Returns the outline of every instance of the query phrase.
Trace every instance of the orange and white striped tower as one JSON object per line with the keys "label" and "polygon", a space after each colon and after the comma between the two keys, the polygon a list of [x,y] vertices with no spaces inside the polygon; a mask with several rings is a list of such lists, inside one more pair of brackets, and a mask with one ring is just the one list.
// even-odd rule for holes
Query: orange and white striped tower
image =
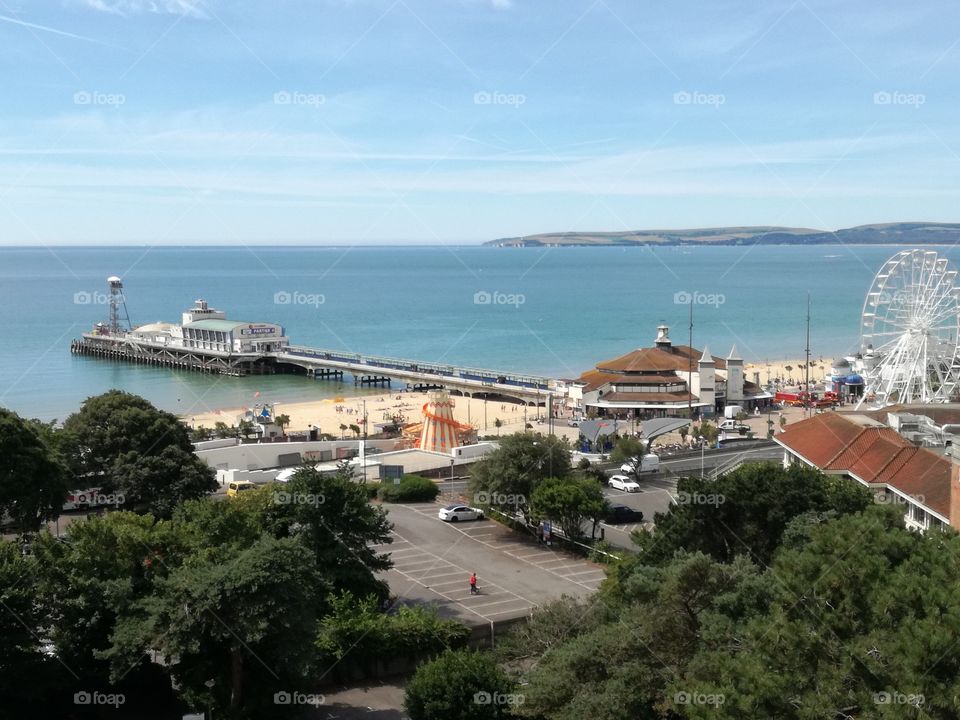
{"label": "orange and white striped tower", "polygon": [[459,424],[453,419],[453,401],[446,391],[430,391],[428,395],[428,402],[423,405],[424,420],[419,445],[420,449],[439,452],[448,452],[459,445],[457,431]]}

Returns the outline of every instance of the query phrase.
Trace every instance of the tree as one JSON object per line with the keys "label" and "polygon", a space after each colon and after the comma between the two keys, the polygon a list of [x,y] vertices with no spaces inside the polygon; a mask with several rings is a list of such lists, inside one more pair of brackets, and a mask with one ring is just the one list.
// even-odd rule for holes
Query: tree
{"label": "tree", "polygon": [[2,698],[4,715],[11,717],[28,717],[40,707],[57,716],[65,716],[69,709],[64,701],[70,696],[62,691],[69,679],[60,663],[40,652],[41,640],[45,638],[46,619],[38,585],[38,564],[35,557],[24,556],[18,544],[0,540],[0,598],[2,605],[0,616],[0,694]]}
{"label": "tree", "polygon": [[230,426],[226,423],[222,421],[216,421],[214,428],[214,434],[219,438],[237,437],[239,433],[238,433],[237,429]]}
{"label": "tree", "polygon": [[113,489],[112,468],[117,457],[135,451],[143,456],[160,455],[166,447],[178,448],[189,454],[193,449],[187,428],[176,416],[158,409],[141,397],[117,390],[112,391],[87,399],[78,412],[69,416],[64,423],[64,450],[71,469],[78,481],[85,481],[84,487],[103,486],[109,491]]}
{"label": "tree", "polygon": [[75,482],[82,487],[100,487],[105,494],[115,494],[132,507],[151,510],[168,517],[177,502],[216,490],[215,472],[194,454],[188,430],[174,415],[159,410],[141,397],[114,390],[85,401],[80,411],[68,417],[64,424],[64,447]]}
{"label": "tree", "polygon": [[345,433],[348,428],[347,424],[340,423],[339,428],[341,432],[341,439],[345,439],[344,438]]}
{"label": "tree", "polygon": [[689,434],[689,425],[685,425],[679,428],[679,433],[682,441],[685,445]]}
{"label": "tree", "polygon": [[43,523],[60,515],[68,491],[66,470],[57,452],[44,438],[46,431],[37,423],[24,420],[11,411],[0,409],[0,518],[7,517],[14,523],[20,533],[37,531]]}
{"label": "tree", "polygon": [[111,485],[127,509],[151,513],[159,517],[169,518],[176,506],[184,501],[201,497],[215,490],[217,486],[215,471],[191,452],[185,452],[181,448],[168,446],[158,454],[144,456],[135,451],[118,457],[112,469],[113,481]]}
{"label": "tree", "polygon": [[[180,564],[188,552],[189,540],[169,522],[127,512],[116,512],[70,524],[70,542],[62,543],[48,534],[39,535],[33,547],[43,602],[48,609],[47,631],[60,661],[82,678],[97,679],[106,683],[110,664],[103,654],[110,650],[117,619],[129,611],[133,604],[153,594],[155,581]],[[131,661],[117,675],[128,672],[127,680],[132,682],[135,666]]]}
{"label": "tree", "polygon": [[286,435],[285,429],[290,423],[290,417],[285,414],[279,414],[274,419],[275,424],[280,427],[284,435]]}
{"label": "tree", "polygon": [[317,624],[315,596],[327,591],[310,550],[297,538],[278,539],[264,535],[251,546],[238,552],[213,551],[199,554],[157,581],[156,592],[139,603],[134,612],[125,615],[116,629],[111,657],[122,661],[118,667],[151,649],[167,657],[181,697],[193,708],[211,707],[227,711],[229,717],[263,717],[263,713],[274,709],[273,693],[305,687],[314,655],[314,640]]}
{"label": "tree", "polygon": [[350,424],[349,426],[349,430],[354,433],[355,437],[359,438],[361,431],[361,429],[359,425],[355,424]]}
{"label": "tree", "polygon": [[579,539],[583,534],[582,526],[586,519],[592,520],[594,530],[602,517],[607,505],[600,485],[591,480],[572,478],[549,478],[539,483],[533,492],[531,503],[535,516],[556,521],[570,539]]}
{"label": "tree", "polygon": [[705,440],[708,445],[714,446],[719,436],[719,430],[717,426],[707,421],[703,421],[700,426],[700,435]]}
{"label": "tree", "polygon": [[500,430],[504,423],[503,422],[500,418],[496,418],[494,422],[495,427],[497,430],[498,437],[500,434]]}
{"label": "tree", "polygon": [[189,430],[190,438],[193,443],[209,440],[214,436],[214,431],[203,426],[198,426]]}
{"label": "tree", "polygon": [[251,435],[257,435],[260,431],[252,420],[245,419],[240,419],[237,429],[238,434],[245,438],[249,439]]}
{"label": "tree", "polygon": [[[766,575],[769,598],[764,612],[735,627],[736,645],[705,647],[681,683],[727,697],[713,717],[777,717],[956,718],[960,705],[957,693],[960,662],[953,640],[960,631],[960,617],[948,599],[960,591],[960,538],[954,532],[918,534],[903,529],[901,513],[894,507],[872,506],[862,514],[850,515],[828,522],[808,522],[799,544],[782,547]],[[713,636],[718,629],[708,621],[703,634]]]}
{"label": "tree", "polygon": [[[661,718],[678,716],[660,711],[667,696],[665,686],[675,678],[682,676],[702,647],[727,640],[730,635],[704,636],[704,624],[715,618],[718,635],[724,624],[737,623],[762,609],[763,584],[757,567],[743,557],[727,566],[700,554],[680,553],[664,568],[644,567],[631,584],[621,606],[597,607],[595,602],[586,608],[583,622],[568,612],[551,612],[533,638],[543,636],[551,645],[526,674],[525,703],[518,708],[522,716],[555,720],[619,720],[623,718]],[[570,635],[555,642],[551,638],[569,627]]]}
{"label": "tree", "polygon": [[300,467],[284,488],[274,487],[275,504],[272,509],[272,532],[278,537],[288,533],[301,538],[315,555],[318,566],[336,591],[349,591],[358,597],[374,595],[384,600],[388,594],[386,583],[373,575],[393,567],[389,555],[380,553],[372,546],[392,542],[391,527],[383,508],[369,503],[365,487],[353,481],[351,468],[343,464],[337,473],[322,473],[311,467]]}
{"label": "tree", "polygon": [[500,638],[494,648],[495,655],[503,663],[516,664],[519,671],[525,670],[523,663],[546,653],[553,648],[581,634],[591,631],[603,623],[617,620],[616,614],[603,598],[596,596],[584,599],[564,596],[559,599],[540,605],[526,622],[513,625]]}
{"label": "tree", "polygon": [[631,474],[639,481],[642,471],[643,456],[647,451],[647,442],[632,436],[621,436],[616,439],[614,447],[610,455],[611,459],[617,462],[630,465],[631,469]]}
{"label": "tree", "polygon": [[[872,503],[872,495],[856,483],[845,478],[825,475],[814,469],[793,464],[788,470],[775,463],[755,463],[746,465],[713,481],[697,478],[682,478],[677,485],[677,503],[666,513],[657,513],[655,519],[656,533],[639,535],[640,554],[633,562],[659,565],[669,561],[678,550],[699,551],[720,561],[728,562],[738,555],[746,555],[758,563],[768,564],[787,526],[794,518],[809,512],[832,513],[838,515],[860,512]],[[620,566],[620,571],[630,572],[631,560]]]}
{"label": "tree", "polygon": [[518,698],[512,694],[513,685],[488,654],[469,650],[446,651],[435,660],[419,667],[407,686],[404,707],[411,720],[492,720],[509,717],[511,708]]}
{"label": "tree", "polygon": [[502,438],[497,449],[471,467],[470,489],[472,494],[485,492],[494,500],[500,499],[504,502],[492,502],[493,507],[510,504],[512,511],[528,507],[530,497],[537,484],[546,477],[567,477],[571,471],[571,459],[568,444],[556,437],[530,433],[516,433]]}

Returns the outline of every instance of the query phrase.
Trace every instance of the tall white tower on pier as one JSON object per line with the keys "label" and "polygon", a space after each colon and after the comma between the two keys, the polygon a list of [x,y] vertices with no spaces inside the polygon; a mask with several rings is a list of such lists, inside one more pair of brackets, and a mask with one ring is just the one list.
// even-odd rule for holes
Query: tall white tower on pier
{"label": "tall white tower on pier", "polygon": [[123,284],[120,278],[116,276],[112,276],[107,279],[110,294],[109,299],[109,331],[113,336],[132,330],[123,292]]}

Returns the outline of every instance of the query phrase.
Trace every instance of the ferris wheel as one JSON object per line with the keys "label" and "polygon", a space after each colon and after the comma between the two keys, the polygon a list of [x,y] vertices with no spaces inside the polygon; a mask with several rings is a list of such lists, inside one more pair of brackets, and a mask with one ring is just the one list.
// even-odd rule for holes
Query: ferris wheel
{"label": "ferris wheel", "polygon": [[874,279],[863,305],[860,343],[863,360],[864,392],[860,404],[881,407],[895,403],[948,402],[956,398],[960,385],[960,358],[957,351],[960,338],[960,288],[957,284],[957,271],[934,251],[915,249],[900,252],[886,261]]}

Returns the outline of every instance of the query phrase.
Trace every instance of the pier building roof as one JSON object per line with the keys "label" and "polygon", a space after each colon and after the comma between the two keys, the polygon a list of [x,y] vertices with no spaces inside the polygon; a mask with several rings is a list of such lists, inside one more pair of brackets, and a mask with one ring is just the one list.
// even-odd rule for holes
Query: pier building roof
{"label": "pier building roof", "polygon": [[[614,359],[597,363],[597,369],[601,371],[620,374],[686,370],[692,365],[695,369],[703,353],[696,349],[686,346],[678,345],[666,347],[641,348]],[[712,356],[716,369],[722,370],[726,368],[726,361],[722,358]]]}
{"label": "pier building roof", "polygon": [[219,319],[204,319],[187,323],[182,327],[187,328],[229,332],[237,328],[257,324],[263,325],[268,323],[254,323],[243,321],[239,321]]}

